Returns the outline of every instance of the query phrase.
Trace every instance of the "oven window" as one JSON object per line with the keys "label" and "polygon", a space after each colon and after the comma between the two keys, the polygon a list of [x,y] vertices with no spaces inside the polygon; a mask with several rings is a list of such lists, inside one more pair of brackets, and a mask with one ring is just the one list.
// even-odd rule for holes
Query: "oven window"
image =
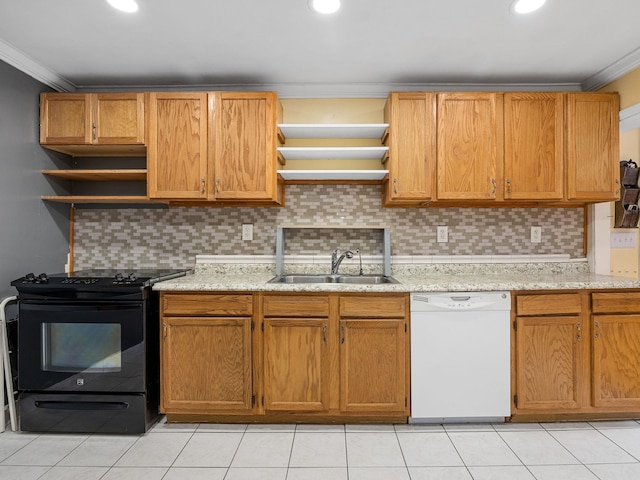
{"label": "oven window", "polygon": [[42,367],[45,371],[68,372],[108,372],[121,371],[121,325],[117,323],[42,323],[42,329],[43,363]]}

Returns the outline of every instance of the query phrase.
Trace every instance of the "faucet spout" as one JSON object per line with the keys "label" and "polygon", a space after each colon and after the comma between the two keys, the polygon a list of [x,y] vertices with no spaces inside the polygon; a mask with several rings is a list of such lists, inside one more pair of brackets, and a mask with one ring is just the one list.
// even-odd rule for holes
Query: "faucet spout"
{"label": "faucet spout", "polygon": [[354,251],[349,250],[339,255],[339,249],[336,248],[332,253],[331,268],[331,275],[337,275],[339,270],[340,265],[345,258],[351,259],[355,255],[359,253],[359,250],[357,249]]}

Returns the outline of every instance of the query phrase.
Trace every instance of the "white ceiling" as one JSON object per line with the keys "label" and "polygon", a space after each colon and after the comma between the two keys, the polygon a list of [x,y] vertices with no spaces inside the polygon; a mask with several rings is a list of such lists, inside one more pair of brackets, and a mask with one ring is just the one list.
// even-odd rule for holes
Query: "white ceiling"
{"label": "white ceiling", "polygon": [[367,96],[395,89],[415,89],[419,87],[454,88],[465,85],[496,87],[511,83],[527,87],[593,89],[640,65],[640,0],[548,0],[541,10],[526,17],[509,13],[510,0],[342,0],[342,9],[334,15],[322,16],[310,11],[306,0],[138,0],[141,9],[134,15],[113,10],[105,0],[0,0],[0,58],[59,90],[108,87],[215,87],[278,90],[282,96]]}

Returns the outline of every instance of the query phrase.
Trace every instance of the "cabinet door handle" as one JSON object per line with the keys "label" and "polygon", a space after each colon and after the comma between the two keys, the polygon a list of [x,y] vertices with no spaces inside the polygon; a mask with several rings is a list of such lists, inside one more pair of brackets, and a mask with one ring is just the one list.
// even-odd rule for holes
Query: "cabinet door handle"
{"label": "cabinet door handle", "polygon": [[204,194],[205,192],[205,179],[203,178],[201,178],[201,193]]}
{"label": "cabinet door handle", "polygon": [[327,337],[326,335],[327,331],[327,327],[325,324],[322,329],[322,340],[324,344],[327,344]]}
{"label": "cabinet door handle", "polygon": [[215,193],[220,193],[220,182],[221,182],[219,178],[215,180]]}
{"label": "cabinet door handle", "polygon": [[506,180],[507,186],[507,193],[510,194],[511,194],[511,181],[509,178]]}
{"label": "cabinet door handle", "polygon": [[165,323],[163,323],[163,341],[167,342],[166,341],[167,337],[167,324]]}
{"label": "cabinet door handle", "polygon": [[491,195],[495,195],[497,186],[496,181],[496,180],[492,178],[491,180],[492,186],[492,188]]}
{"label": "cabinet door handle", "polygon": [[595,330],[594,338],[596,339],[600,338],[600,325],[598,321],[595,321],[594,324]]}
{"label": "cabinet door handle", "polygon": [[577,332],[576,339],[577,341],[581,341],[581,322],[577,322]]}
{"label": "cabinet door handle", "polygon": [[95,141],[97,137],[96,132],[96,126],[95,122],[93,123],[92,124],[92,137],[94,141]]}
{"label": "cabinet door handle", "polygon": [[393,193],[397,195],[398,191],[397,190],[397,178],[394,178],[393,185]]}
{"label": "cabinet door handle", "polygon": [[341,344],[344,344],[345,342],[345,329],[344,325],[340,327],[341,331]]}

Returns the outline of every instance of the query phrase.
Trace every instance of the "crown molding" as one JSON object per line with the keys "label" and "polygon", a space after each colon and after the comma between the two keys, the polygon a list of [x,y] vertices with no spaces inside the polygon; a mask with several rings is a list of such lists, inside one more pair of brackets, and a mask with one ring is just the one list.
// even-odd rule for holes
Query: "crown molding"
{"label": "crown molding", "polygon": [[577,83],[380,83],[314,84],[267,83],[269,84],[232,84],[166,85],[82,85],[76,86],[76,91],[97,92],[144,91],[277,91],[280,98],[386,98],[390,92],[403,91],[552,91],[581,91],[581,84]]}
{"label": "crown molding", "polygon": [[0,39],[0,59],[17,69],[57,91],[67,92],[71,92],[75,91],[77,87],[73,83],[38,63],[20,51],[12,45]]}
{"label": "crown molding", "polygon": [[594,75],[582,82],[582,89],[585,91],[591,91],[596,90],[617,79],[629,72],[640,66],[640,48],[638,48],[618,60]]}
{"label": "crown molding", "polygon": [[620,125],[620,133],[624,133],[634,129],[640,128],[640,103],[634,105],[624,109],[620,111],[619,115]]}

